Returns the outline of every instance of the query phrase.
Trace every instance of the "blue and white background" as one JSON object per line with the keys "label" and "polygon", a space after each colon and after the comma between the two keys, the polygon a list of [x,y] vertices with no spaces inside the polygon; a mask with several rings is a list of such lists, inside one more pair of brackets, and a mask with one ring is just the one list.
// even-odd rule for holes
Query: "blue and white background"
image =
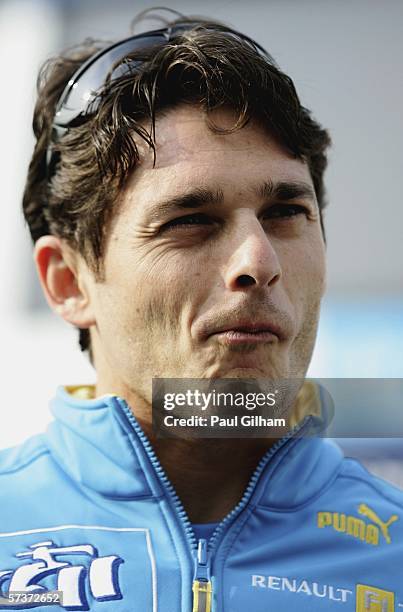
{"label": "blue and white background", "polygon": [[[325,214],[328,248],[328,291],[323,307],[318,339],[309,374],[318,377],[403,377],[403,198],[402,194],[403,140],[403,3],[399,0],[322,0],[252,0],[248,2],[224,0],[167,0],[166,5],[185,13],[216,17],[252,36],[269,50],[283,69],[292,76],[305,106],[332,132],[333,144],[327,176],[329,206]],[[1,188],[0,259],[1,287],[0,308],[2,404],[0,447],[10,446],[43,429],[50,418],[47,404],[57,385],[95,381],[94,371],[78,349],[76,333],[49,311],[41,295],[33,267],[30,242],[20,209],[25,176],[34,141],[30,127],[35,96],[35,79],[42,61],[88,36],[111,39],[128,35],[131,18],[154,3],[141,0],[85,0],[0,0],[0,73],[1,77],[0,148]],[[403,440],[348,441],[348,452],[362,457],[372,469],[403,486]],[[159,27],[155,22],[146,20],[144,28]]]}

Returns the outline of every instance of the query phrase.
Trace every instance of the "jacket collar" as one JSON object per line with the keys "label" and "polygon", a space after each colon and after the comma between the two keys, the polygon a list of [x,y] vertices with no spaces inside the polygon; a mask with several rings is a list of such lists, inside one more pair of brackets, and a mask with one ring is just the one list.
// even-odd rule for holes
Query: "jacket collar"
{"label": "jacket collar", "polygon": [[[104,496],[119,499],[158,497],[163,494],[162,486],[153,466],[153,459],[144,447],[150,445],[125,401],[112,395],[91,399],[82,399],[91,392],[70,388],[59,387],[55,398],[51,403],[51,411],[56,419],[48,426],[46,436],[48,446],[55,460],[72,479]],[[271,457],[259,482],[259,504],[279,509],[295,507],[305,503],[321,491],[337,472],[342,458],[341,450],[330,442],[319,437],[290,437]],[[294,420],[305,419],[309,426],[307,403],[317,403],[311,411],[318,416],[318,393],[304,386],[305,400],[299,404],[299,411]]]}
{"label": "jacket collar", "polygon": [[116,397],[107,395],[93,399],[82,399],[69,393],[65,387],[59,387],[56,396],[50,404],[51,411],[55,419],[48,427],[46,434],[48,446],[53,456],[63,469],[75,481],[108,497],[127,498],[145,497],[160,494],[153,479],[148,478],[151,470],[147,463],[147,458],[141,443],[133,428],[124,416]]}

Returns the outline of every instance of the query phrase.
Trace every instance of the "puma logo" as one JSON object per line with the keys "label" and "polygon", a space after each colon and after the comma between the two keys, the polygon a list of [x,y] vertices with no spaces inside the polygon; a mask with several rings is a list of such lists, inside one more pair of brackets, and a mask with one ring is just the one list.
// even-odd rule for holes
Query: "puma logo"
{"label": "puma logo", "polygon": [[322,529],[331,528],[336,532],[343,533],[373,546],[378,546],[380,541],[381,533],[387,545],[391,543],[391,539],[389,533],[390,526],[399,519],[399,515],[393,514],[387,522],[382,521],[376,513],[366,504],[363,503],[358,506],[358,513],[370,521],[369,523],[359,517],[337,512],[323,511],[317,513],[317,527]]}
{"label": "puma logo", "polygon": [[400,518],[395,514],[390,517],[388,521],[384,522],[380,519],[374,511],[365,504],[361,504],[358,508],[358,512],[362,515],[367,517],[371,521],[379,527],[386,541],[389,545],[391,543],[391,539],[388,531],[391,524],[395,522]]}

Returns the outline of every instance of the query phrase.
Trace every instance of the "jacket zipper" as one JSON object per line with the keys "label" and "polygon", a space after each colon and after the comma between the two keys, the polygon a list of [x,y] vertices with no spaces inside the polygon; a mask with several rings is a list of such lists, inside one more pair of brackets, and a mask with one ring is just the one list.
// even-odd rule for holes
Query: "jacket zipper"
{"label": "jacket zipper", "polygon": [[210,575],[210,553],[207,546],[207,541],[204,539],[199,539],[195,563],[195,570],[193,578],[193,584],[192,588],[193,594],[193,608],[192,612],[211,612],[212,596],[212,585]]}
{"label": "jacket zipper", "polygon": [[213,589],[211,579],[211,567],[212,555],[230,522],[246,507],[254,491],[260,476],[270,459],[293,437],[308,425],[311,420],[311,415],[307,416],[268,450],[261,459],[251,478],[243,496],[240,501],[218,525],[208,542],[204,538],[197,541],[189,518],[173,486],[169,480],[148,438],[141,428],[124,399],[114,395],[111,399],[117,401],[119,407],[129,421],[141,441],[147,455],[158,477],[163,488],[167,491],[179,521],[184,530],[194,564],[194,571],[192,588],[193,600],[192,612],[211,612],[212,608]]}

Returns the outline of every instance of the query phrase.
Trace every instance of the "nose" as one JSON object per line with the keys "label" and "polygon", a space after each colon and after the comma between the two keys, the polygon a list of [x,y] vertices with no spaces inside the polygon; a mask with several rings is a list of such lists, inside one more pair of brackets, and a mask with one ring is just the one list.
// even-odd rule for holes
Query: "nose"
{"label": "nose", "polygon": [[226,288],[235,291],[249,287],[261,288],[272,287],[278,282],[281,276],[281,268],[279,259],[270,239],[256,217],[238,227],[237,236],[227,242],[230,252],[224,275]]}

